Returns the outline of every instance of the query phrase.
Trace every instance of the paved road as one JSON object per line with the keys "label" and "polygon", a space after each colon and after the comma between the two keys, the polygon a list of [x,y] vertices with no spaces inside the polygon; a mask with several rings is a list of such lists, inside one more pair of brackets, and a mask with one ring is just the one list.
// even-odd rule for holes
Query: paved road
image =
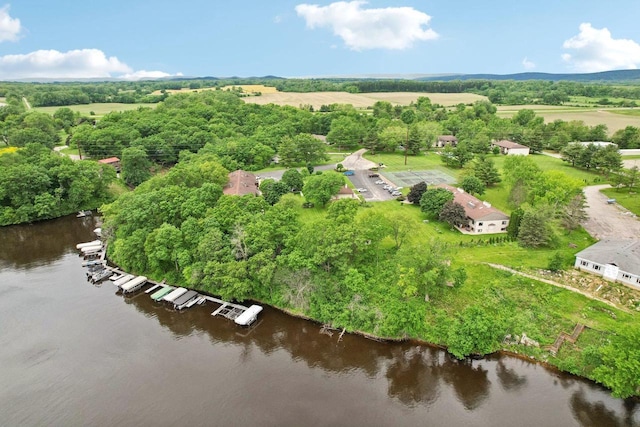
{"label": "paved road", "polygon": [[608,185],[585,186],[584,192],[588,206],[586,210],[589,218],[583,225],[586,230],[593,236],[599,239],[607,238],[626,239],[637,239],[640,234],[640,222],[634,214],[617,204],[607,204],[607,196],[600,192],[601,189],[612,188]]}
{"label": "paved road", "polygon": [[384,184],[375,184],[375,181],[379,180],[383,180],[387,183],[390,183],[382,177],[377,177],[369,178],[368,174],[375,173],[367,170],[356,170],[354,175],[348,177],[356,188],[364,188],[368,190],[360,194],[364,197],[366,201],[386,201],[396,199],[387,191],[382,188]]}
{"label": "paved road", "polygon": [[75,154],[65,154],[60,151],[69,147],[65,145],[63,146],[57,146],[52,149],[57,152],[61,155],[65,155],[72,159],[73,160],[80,160],[80,156]]}
{"label": "paved road", "polygon": [[364,149],[360,149],[345,158],[342,162],[343,166],[347,169],[354,170],[367,170],[370,168],[377,166],[377,164],[369,160],[363,158],[362,155],[368,150]]}

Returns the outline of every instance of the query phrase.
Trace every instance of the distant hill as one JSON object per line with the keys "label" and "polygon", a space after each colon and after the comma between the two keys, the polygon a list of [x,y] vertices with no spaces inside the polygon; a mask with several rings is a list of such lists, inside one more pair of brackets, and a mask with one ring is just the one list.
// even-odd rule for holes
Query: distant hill
{"label": "distant hill", "polygon": [[633,81],[640,80],[640,70],[637,69],[633,70],[619,70],[591,73],[581,73],[561,74],[534,72],[528,72],[502,75],[494,74],[456,74],[440,76],[433,76],[417,78],[416,80],[423,81],[442,81],[465,80],[513,80],[517,81],[532,80],[561,81],[595,82],[602,81]]}

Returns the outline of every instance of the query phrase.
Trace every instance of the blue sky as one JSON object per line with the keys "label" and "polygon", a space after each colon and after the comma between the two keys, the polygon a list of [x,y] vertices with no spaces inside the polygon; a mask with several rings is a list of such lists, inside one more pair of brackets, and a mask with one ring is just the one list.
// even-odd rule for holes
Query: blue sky
{"label": "blue sky", "polygon": [[640,67],[640,1],[542,0],[525,2],[498,0],[489,2],[444,0],[421,1],[401,0],[378,0],[345,2],[290,0],[219,1],[113,0],[106,2],[66,0],[21,0],[6,4],[0,1],[0,79],[41,78],[121,77],[130,79],[181,74],[187,76],[252,76],[275,75],[287,77],[351,75],[469,73],[491,73],[502,74],[529,71],[552,72],[586,72]]}

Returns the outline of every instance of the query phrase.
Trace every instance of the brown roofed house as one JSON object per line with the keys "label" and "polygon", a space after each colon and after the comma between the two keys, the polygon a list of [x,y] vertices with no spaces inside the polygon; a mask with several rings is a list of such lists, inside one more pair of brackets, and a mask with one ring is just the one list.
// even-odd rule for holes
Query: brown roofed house
{"label": "brown roofed house", "polygon": [[445,145],[450,145],[454,147],[457,145],[458,141],[457,137],[456,137],[452,135],[439,135],[436,141],[436,148],[441,148],[447,146]]}
{"label": "brown roofed house", "polygon": [[228,174],[229,181],[223,190],[223,193],[227,195],[235,195],[242,196],[248,194],[259,195],[258,182],[255,175],[249,172],[241,170],[237,170]]}
{"label": "brown roofed house", "polygon": [[113,166],[116,170],[118,172],[120,172],[121,167],[120,160],[118,157],[109,157],[111,158],[107,158],[99,160],[98,161],[99,163]]}
{"label": "brown roofed house", "polygon": [[461,232],[471,234],[485,234],[506,233],[509,222],[509,216],[496,208],[492,207],[490,203],[482,201],[460,189],[444,184],[435,185],[436,188],[444,188],[454,194],[454,201],[463,207],[467,216],[468,224],[458,227]]}
{"label": "brown roofed house", "polygon": [[336,200],[338,199],[342,199],[346,198],[351,199],[357,199],[356,195],[351,188],[350,188],[345,184],[344,186],[340,188],[339,192],[335,195],[332,198]]}
{"label": "brown roofed house", "polygon": [[530,149],[529,147],[507,140],[496,141],[492,142],[491,147],[499,147],[501,154],[508,155],[529,155]]}

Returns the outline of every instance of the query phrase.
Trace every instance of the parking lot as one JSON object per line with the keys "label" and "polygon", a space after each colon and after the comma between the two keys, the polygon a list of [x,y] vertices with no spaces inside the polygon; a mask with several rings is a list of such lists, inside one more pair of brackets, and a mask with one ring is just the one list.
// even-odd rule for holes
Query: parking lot
{"label": "parking lot", "polygon": [[356,188],[363,188],[367,190],[366,192],[358,193],[367,201],[381,201],[392,200],[396,199],[388,191],[383,189],[383,184],[375,184],[375,181],[380,180],[384,181],[389,184],[394,185],[382,176],[369,178],[368,174],[376,174],[378,173],[364,170],[358,170],[354,171],[354,175],[347,176]]}

